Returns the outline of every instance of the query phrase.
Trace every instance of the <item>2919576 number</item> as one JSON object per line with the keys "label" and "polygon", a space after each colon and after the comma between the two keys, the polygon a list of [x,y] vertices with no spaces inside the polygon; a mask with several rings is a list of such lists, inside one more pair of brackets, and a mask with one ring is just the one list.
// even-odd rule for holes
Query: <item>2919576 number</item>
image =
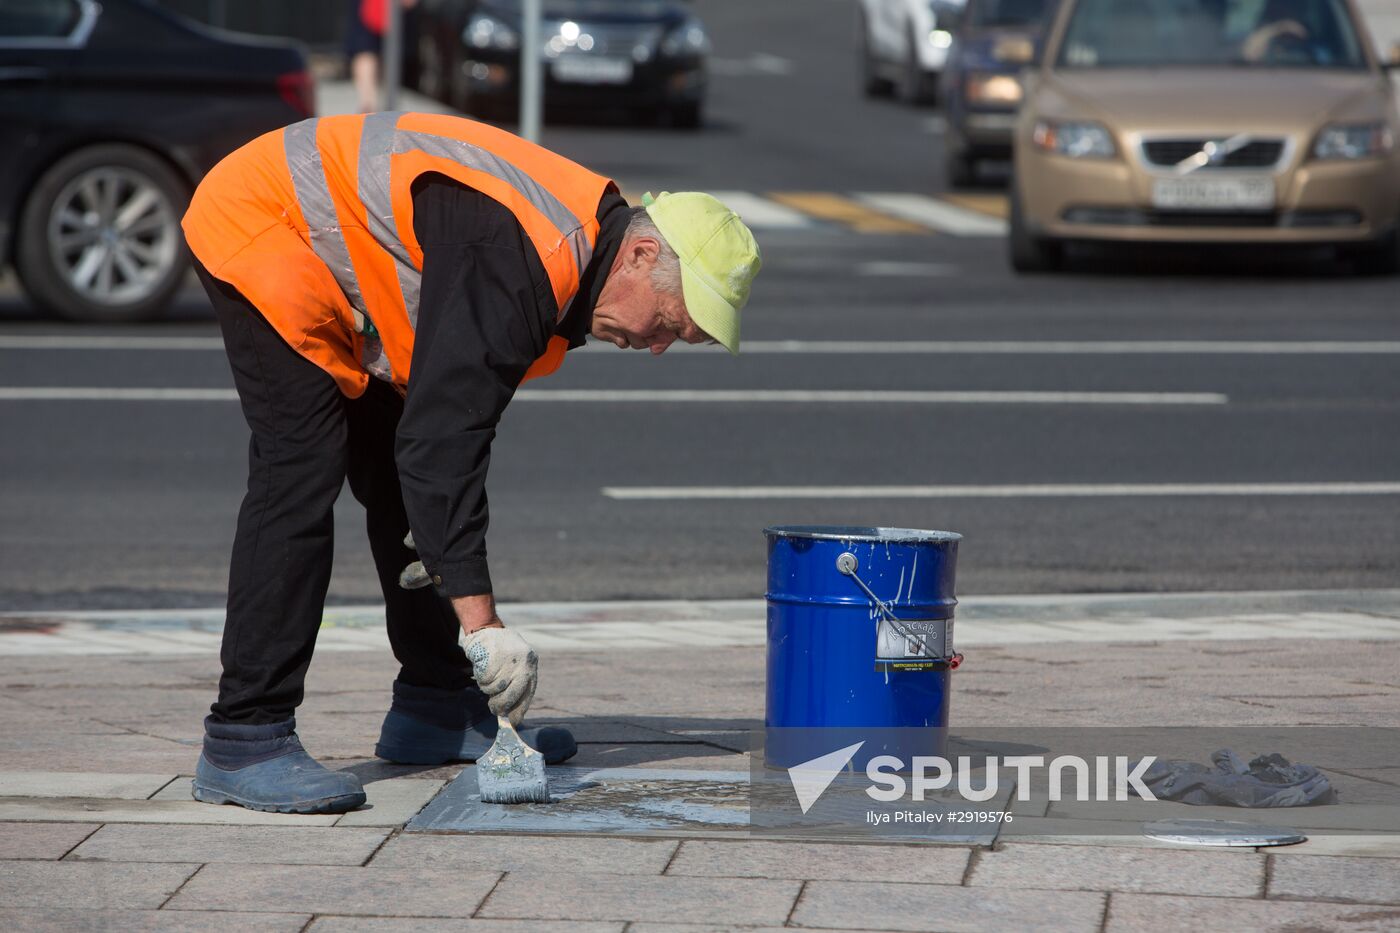
{"label": "2919576 number", "polygon": [[965,810],[955,810],[947,813],[945,821],[951,823],[1009,823],[1013,822],[1013,816],[1010,812],[998,811]]}

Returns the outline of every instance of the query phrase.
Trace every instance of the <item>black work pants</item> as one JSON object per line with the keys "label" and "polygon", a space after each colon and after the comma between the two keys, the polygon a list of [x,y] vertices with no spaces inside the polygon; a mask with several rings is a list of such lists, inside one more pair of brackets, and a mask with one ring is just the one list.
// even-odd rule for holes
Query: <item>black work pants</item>
{"label": "black work pants", "polygon": [[398,574],[416,555],[402,543],[409,529],[394,457],[394,437],[404,403],[391,386],[374,379],[361,399],[343,397],[330,375],[294,351],[241,293],[195,264],[219,320],[237,391],[251,432],[248,487],[239,514],[231,561],[219,696],[211,711],[215,721],[254,724],[285,721],[300,703],[331,576],[334,538],[332,508],[347,478],[354,496],[366,509],[368,538],[385,600],[389,639],[400,668],[399,681],[419,686],[460,689],[472,684],[469,663],[458,643],[459,627],[450,603],[430,587],[407,592],[398,586]]}

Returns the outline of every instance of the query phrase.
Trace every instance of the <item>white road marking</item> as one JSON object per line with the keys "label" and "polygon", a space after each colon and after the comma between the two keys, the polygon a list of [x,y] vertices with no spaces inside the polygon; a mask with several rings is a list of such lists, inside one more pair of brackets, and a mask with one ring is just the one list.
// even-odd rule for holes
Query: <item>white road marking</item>
{"label": "white road marking", "polygon": [[714,75],[728,77],[738,77],[756,75],[785,76],[792,74],[796,68],[791,60],[766,53],[756,53],[742,59],[711,57],[707,60],[707,67]]}
{"label": "white road marking", "polygon": [[238,397],[235,389],[71,387],[0,387],[0,401],[236,401]]}
{"label": "white road marking", "polygon": [[1149,354],[1158,355],[1389,355],[1400,354],[1400,341],[999,341],[850,341],[750,340],[743,343],[743,354],[867,354],[968,355],[986,354],[1035,355]]}
{"label": "white road marking", "polygon": [[1217,393],[969,391],[866,390],[520,390],[514,399],[528,401],[647,403],[763,403],[834,404],[845,403],[868,404],[1061,404],[1146,405],[1219,405],[1228,403],[1228,396]]}
{"label": "white road marking", "polygon": [[810,216],[779,203],[745,191],[716,191],[712,194],[741,217],[745,223],[752,227],[762,229],[802,229],[814,226],[814,221]]}
{"label": "white road marking", "polygon": [[[659,404],[688,403],[825,404],[978,404],[1219,405],[1228,403],[1228,395],[1214,393],[974,391],[860,390],[635,390],[528,390],[519,390],[513,398],[525,402]],[[0,401],[135,401],[186,402],[236,401],[238,397],[235,389],[190,388],[26,387],[0,387]]]}
{"label": "white road marking", "polygon": [[[528,402],[663,404],[681,403],[874,404],[989,404],[1216,405],[1228,403],[1228,396],[1217,393],[968,391],[827,390],[526,390],[517,391],[515,400]],[[0,401],[138,401],[183,402],[236,401],[238,397],[235,389],[191,388],[25,387],[0,387]]]}
{"label": "white road marking", "polygon": [[1006,235],[1007,225],[1004,220],[962,208],[941,200],[917,194],[903,193],[862,193],[855,195],[858,200],[884,213],[928,227],[938,231],[966,237],[1000,237]]}
{"label": "white road marking", "polygon": [[1319,483],[1155,484],[1059,484],[991,485],[780,486],[694,486],[602,487],[604,497],[619,500],[737,500],[760,499],[964,499],[1237,496],[1355,496],[1400,495],[1400,482],[1323,482]]}
{"label": "white road marking", "polygon": [[75,350],[109,350],[206,351],[224,349],[223,339],[216,337],[200,337],[77,335],[0,335],[0,349]]}
{"label": "white road marking", "polygon": [[943,263],[892,261],[866,261],[856,266],[857,275],[872,277],[945,277],[955,275],[959,272],[959,266]]}
{"label": "white road marking", "polygon": [[[1400,341],[1211,341],[1189,340],[1163,341],[851,341],[749,340],[742,345],[744,354],[853,354],[970,355],[980,354],[1041,355],[1136,354],[1182,355],[1202,354],[1281,355],[1400,355]],[[221,337],[202,337],[31,335],[0,335],[0,349],[74,350],[222,351],[224,347]],[[668,352],[715,352],[713,348],[675,345]],[[616,350],[610,345],[594,342],[582,349],[591,353]],[[775,203],[771,205],[780,211],[789,210]]]}
{"label": "white road marking", "polygon": [[795,72],[795,65],[791,60],[778,56],[766,53],[759,53],[750,57],[749,61],[754,69],[761,73],[777,75],[788,75]]}

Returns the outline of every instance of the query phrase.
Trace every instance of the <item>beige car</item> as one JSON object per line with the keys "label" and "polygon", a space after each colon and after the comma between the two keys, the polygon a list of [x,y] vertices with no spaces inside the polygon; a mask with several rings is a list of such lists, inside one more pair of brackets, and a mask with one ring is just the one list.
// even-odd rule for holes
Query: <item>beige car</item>
{"label": "beige car", "polygon": [[1038,61],[1026,74],[1027,92],[1017,123],[1010,211],[1010,260],[1018,272],[1052,271],[1061,265],[1066,241],[1116,241],[1190,243],[1328,244],[1354,257],[1369,271],[1391,273],[1400,268],[1400,125],[1387,65],[1379,62],[1352,0],[1064,0]]}

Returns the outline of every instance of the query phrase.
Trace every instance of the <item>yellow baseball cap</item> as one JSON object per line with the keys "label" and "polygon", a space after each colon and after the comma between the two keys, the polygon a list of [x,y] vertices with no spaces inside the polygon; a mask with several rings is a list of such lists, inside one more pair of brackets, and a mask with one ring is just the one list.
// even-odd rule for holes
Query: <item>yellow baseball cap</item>
{"label": "yellow baseball cap", "polygon": [[654,198],[649,192],[642,199],[642,203],[657,228],[680,259],[683,293],[687,311],[696,325],[734,354],[739,353],[740,337],[739,313],[748,301],[751,286],[762,265],[759,250],[750,230],[735,213],[711,195],[699,192],[662,193]]}

